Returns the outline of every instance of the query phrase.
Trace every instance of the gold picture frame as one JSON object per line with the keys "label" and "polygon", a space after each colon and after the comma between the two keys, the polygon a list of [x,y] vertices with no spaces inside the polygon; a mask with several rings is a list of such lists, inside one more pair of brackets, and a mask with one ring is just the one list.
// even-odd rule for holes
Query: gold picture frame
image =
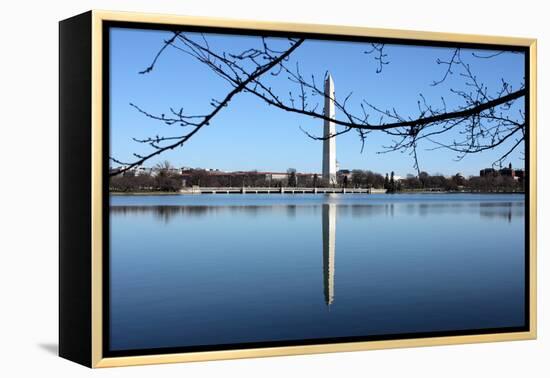
{"label": "gold picture frame", "polygon": [[[90,353],[89,359],[80,357],[82,353],[73,354],[70,350],[76,344],[60,341],[60,355],[95,368],[180,362],[323,353],[395,348],[535,339],[537,334],[536,262],[537,224],[537,189],[536,134],[537,108],[536,77],[537,39],[430,32],[329,25],[263,22],[214,18],[104,11],[95,10],[85,14],[86,22],[84,28],[89,28],[90,70],[90,118],[90,169],[89,173],[90,195],[90,244],[89,259],[80,263],[83,270],[89,268],[90,288],[89,304],[90,314],[83,322],[90,322],[89,329],[77,331],[74,335],[62,325],[60,340],[76,338],[81,331],[89,335],[90,349],[85,349],[84,355]],[[315,33],[346,36],[393,38],[415,41],[428,41],[517,46],[528,48],[529,54],[529,152],[529,252],[529,331],[522,332],[465,335],[325,344],[212,351],[115,357],[103,357],[103,250],[105,243],[103,239],[103,219],[105,209],[102,204],[105,177],[103,172],[104,162],[103,139],[104,115],[102,110],[103,102],[103,53],[104,23],[112,21],[136,23],[143,25],[152,24],[198,26],[284,32]],[[60,322],[65,324],[70,317],[78,315],[62,297]],[[71,282],[68,275],[61,282],[61,290]],[[67,256],[61,252],[61,261]]]}

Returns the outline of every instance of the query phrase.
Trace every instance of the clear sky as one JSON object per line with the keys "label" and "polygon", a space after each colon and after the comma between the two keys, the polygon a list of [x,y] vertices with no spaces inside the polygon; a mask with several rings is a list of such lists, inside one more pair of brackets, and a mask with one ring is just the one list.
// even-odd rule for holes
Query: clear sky
{"label": "clear sky", "polygon": [[[137,74],[149,65],[164,41],[171,36],[172,32],[113,28],[110,35],[111,156],[124,161],[132,161],[132,153],[144,153],[151,150],[131,139],[160,135],[180,135],[186,130],[174,125],[170,126],[146,117],[130,106],[130,101],[153,114],[169,113],[169,108],[182,109],[190,114],[202,114],[209,111],[212,98],[221,99],[230,89],[228,84],[194,59],[172,48],[166,50],[151,73],[144,75]],[[322,135],[323,121],[289,113],[268,106],[250,94],[240,93],[218,114],[210,125],[203,128],[181,148],[166,152],[144,164],[150,166],[167,159],[176,167],[184,166],[221,169],[228,171],[242,170],[283,171],[291,167],[301,172],[321,172],[322,142],[309,139],[299,128],[318,135]],[[319,84],[327,70],[333,76],[337,98],[341,99],[351,91],[350,106],[360,112],[359,103],[363,99],[382,109],[394,108],[405,116],[418,117],[417,101],[421,92],[430,103],[440,104],[444,95],[448,110],[461,103],[458,97],[450,93],[450,88],[464,89],[463,80],[455,73],[444,84],[434,87],[429,84],[443,76],[445,67],[436,63],[437,58],[448,60],[453,52],[451,48],[392,45],[385,46],[389,62],[380,73],[376,73],[377,64],[372,55],[363,54],[370,46],[363,43],[307,40],[292,55],[289,65],[293,67],[297,60],[305,77],[315,75]],[[392,139],[379,133],[370,133],[363,153],[358,135],[353,132],[336,137],[336,155],[341,169],[367,169],[382,173],[392,171],[401,176],[415,172],[412,158],[406,153],[377,154]],[[480,168],[487,167],[507,149],[505,144],[501,149],[470,155],[457,162],[456,153],[446,150],[428,151],[434,145],[420,144],[419,159],[423,171],[448,175],[460,172],[466,175],[478,174]],[[518,90],[524,78],[524,54],[503,54],[491,59],[480,59],[472,56],[472,50],[464,50],[462,54],[478,77],[493,91],[499,87],[502,77]],[[258,37],[205,34],[211,46],[219,51],[239,52],[259,43]],[[270,82],[282,95],[297,88],[282,76]],[[523,168],[524,163],[518,150],[508,158],[515,168]],[[287,42],[273,39],[274,46]],[[374,111],[370,122],[380,117]],[[487,51],[477,52],[487,56]]]}

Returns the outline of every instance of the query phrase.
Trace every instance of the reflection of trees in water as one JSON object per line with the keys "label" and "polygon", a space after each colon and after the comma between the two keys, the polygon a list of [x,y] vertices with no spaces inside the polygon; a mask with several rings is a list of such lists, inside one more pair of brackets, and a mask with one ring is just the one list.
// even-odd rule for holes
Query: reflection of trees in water
{"label": "reflection of trees in water", "polygon": [[[334,207],[334,211],[340,216],[358,218],[381,216],[393,217],[397,214],[402,213],[409,215],[419,215],[425,217],[436,214],[450,213],[454,214],[478,212],[481,217],[488,218],[510,219],[514,217],[525,217],[524,201],[510,202],[496,201],[494,202],[437,202],[415,203],[407,202],[397,203],[389,202],[357,204],[345,204],[331,203]],[[318,215],[326,204],[283,204],[279,205],[190,205],[135,206],[115,205],[110,207],[111,214],[116,215],[141,214],[154,214],[157,218],[167,222],[177,216],[183,216],[200,217],[214,214],[231,213],[239,213],[256,217],[262,214],[278,212],[283,213],[290,218],[294,218],[298,215]]]}
{"label": "reflection of trees in water", "polygon": [[[306,214],[318,215],[326,204],[306,204],[302,205],[290,204],[282,205],[224,205],[220,206],[212,205],[146,205],[114,205],[110,207],[110,213],[114,215],[151,214],[164,221],[168,221],[177,216],[184,216],[199,217],[230,212],[239,213],[243,213],[250,216],[257,216],[261,214],[277,212],[283,212],[290,218],[295,218],[297,214],[308,215]],[[380,215],[394,215],[394,203],[364,204],[339,204],[331,203],[333,210],[341,216],[351,216],[355,218],[364,217],[370,217]]]}
{"label": "reflection of trees in water", "polygon": [[419,203],[414,207],[409,209],[411,214],[417,214],[421,216],[428,216],[433,214],[456,213],[469,212],[473,209],[477,208],[480,203],[478,202],[429,202],[427,203]]}
{"label": "reflection of trees in water", "polygon": [[502,218],[511,219],[513,217],[524,217],[524,207],[525,205],[523,201],[519,202],[446,202],[420,203],[416,204],[412,203],[406,204],[403,208],[408,215],[419,215],[423,217],[427,217],[431,215],[442,214],[455,214],[479,212],[482,217],[493,218]]}
{"label": "reflection of trees in water", "polygon": [[376,204],[337,204],[334,211],[340,216],[350,216],[354,218],[359,218],[370,217],[379,215],[384,214],[388,215],[388,209],[394,205],[389,204],[380,203]]}
{"label": "reflection of trees in water", "polygon": [[387,216],[389,214],[392,218],[394,215],[394,203],[390,203],[385,205],[385,212]]}
{"label": "reflection of trees in water", "polygon": [[500,219],[507,220],[510,224],[513,218],[519,218],[523,219],[525,215],[525,207],[524,203],[508,202],[504,203],[500,202],[498,203],[480,203],[480,217],[490,219]]}
{"label": "reflection of trees in water", "polygon": [[177,216],[182,216],[201,217],[214,214],[228,212],[228,211],[246,213],[247,215],[256,216],[260,213],[271,211],[270,206],[208,206],[204,205],[184,206],[134,206],[116,205],[110,207],[110,213],[118,215],[152,214],[156,217],[167,222]]}
{"label": "reflection of trees in water", "polygon": [[286,205],[286,213],[290,218],[294,218],[296,217],[297,207],[296,205]]}
{"label": "reflection of trees in water", "polygon": [[457,202],[424,202],[416,203],[412,202],[400,205],[397,205],[404,210],[407,215],[414,215],[427,216],[435,214],[454,213],[460,213],[464,211],[471,211],[471,209],[479,207],[479,202]]}

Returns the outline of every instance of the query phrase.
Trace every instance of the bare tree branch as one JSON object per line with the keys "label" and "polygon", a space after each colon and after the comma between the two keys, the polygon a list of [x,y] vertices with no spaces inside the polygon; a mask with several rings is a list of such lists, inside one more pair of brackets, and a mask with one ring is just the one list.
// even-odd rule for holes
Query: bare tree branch
{"label": "bare tree branch", "polygon": [[[383,132],[392,138],[392,144],[384,146],[382,153],[397,151],[408,151],[413,158],[415,169],[420,172],[418,153],[419,143],[428,142],[434,145],[434,149],[445,148],[458,153],[457,160],[469,154],[481,152],[506,145],[515,136],[520,135],[499,160],[505,159],[523,140],[526,126],[521,102],[519,106],[519,116],[514,118],[509,114],[517,100],[526,96],[525,86],[515,89],[503,79],[501,87],[491,93],[486,85],[479,80],[468,63],[462,57],[460,48],[453,49],[449,59],[437,59],[436,63],[445,67],[441,78],[432,82],[432,86],[442,85],[449,77],[458,72],[465,88],[450,89],[450,93],[462,100],[463,104],[449,111],[445,99],[441,96],[441,105],[430,104],[422,93],[417,103],[418,116],[403,116],[395,108],[383,110],[364,99],[359,102],[360,112],[351,110],[352,91],[341,97],[329,95],[341,117],[329,118],[319,107],[319,102],[323,102],[327,96],[313,74],[306,79],[298,61],[289,65],[289,57],[305,40],[289,38],[290,48],[283,50],[273,48],[265,37],[260,38],[260,47],[251,47],[237,53],[215,52],[204,35],[194,39],[178,31],[162,45],[150,65],[142,73],[151,72],[163,52],[170,46],[206,66],[216,75],[228,83],[231,89],[221,101],[212,98],[210,105],[214,108],[209,114],[185,114],[182,107],[178,110],[170,108],[168,114],[155,115],[132,103],[132,106],[147,117],[166,124],[192,128],[189,133],[178,136],[157,136],[133,140],[149,145],[154,151],[143,156],[134,154],[137,160],[126,164],[112,157],[114,163],[125,165],[113,174],[128,170],[167,150],[181,146],[200,129],[211,121],[220,110],[228,105],[235,94],[245,92],[280,110],[316,119],[329,121],[342,128],[330,137],[335,137],[355,130],[360,138],[362,152],[369,132]],[[383,43],[372,43],[371,48],[363,53],[373,56],[378,65],[376,72],[381,73],[384,66],[390,63]],[[269,78],[284,78],[295,88],[284,95],[278,93],[269,83]],[[443,142],[436,139],[452,130],[457,130],[458,140]],[[498,52],[485,55],[472,53],[472,57],[486,59],[498,57],[505,52]],[[317,136],[299,127],[306,136],[315,140],[327,140],[322,136]],[[380,116],[377,122],[370,121],[374,115]]]}
{"label": "bare tree branch", "polygon": [[[301,39],[293,43],[291,47],[274,59],[263,65],[259,65],[253,73],[246,79],[240,83],[227,94],[214,108],[211,113],[203,117],[201,121],[194,125],[194,129],[190,132],[184,135],[177,137],[171,137],[170,140],[175,139],[176,141],[170,144],[160,147],[158,142],[168,139],[158,137],[153,143],[149,142],[151,146],[155,147],[155,151],[145,155],[140,155],[134,154],[138,159],[117,170],[110,172],[111,176],[122,173],[142,164],[153,157],[158,155],[165,151],[170,150],[181,146],[202,128],[210,122],[223,108],[227,106],[234,96],[244,90],[248,84],[269,71],[285,59],[305,41]],[[125,164],[115,159],[111,157],[111,160],[120,164]],[[154,58],[157,59],[159,54]]]}

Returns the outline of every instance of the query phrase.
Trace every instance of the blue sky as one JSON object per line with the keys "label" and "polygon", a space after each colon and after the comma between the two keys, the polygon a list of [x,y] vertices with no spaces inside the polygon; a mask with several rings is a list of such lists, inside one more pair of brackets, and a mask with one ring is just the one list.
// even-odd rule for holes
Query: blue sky
{"label": "blue sky", "polygon": [[[172,48],[166,50],[151,73],[144,75],[137,74],[149,65],[165,39],[170,37],[172,32],[114,28],[111,32],[110,73],[110,108],[111,156],[124,161],[132,161],[132,153],[145,153],[151,150],[131,139],[160,135],[180,135],[184,129],[147,118],[130,106],[130,101],[153,114],[169,113],[169,108],[183,108],[188,114],[202,114],[209,111],[212,98],[221,98],[230,88],[228,84],[192,58]],[[166,159],[176,166],[187,166],[228,170],[286,171],[290,166],[301,172],[321,172],[322,142],[311,140],[299,128],[320,136],[322,132],[322,121],[288,113],[269,106],[249,94],[241,93],[234,97],[229,106],[221,111],[210,125],[202,129],[181,148],[166,152],[144,164],[148,167]],[[342,99],[351,91],[350,106],[360,112],[359,103],[363,98],[381,109],[394,108],[403,115],[417,116],[419,92],[431,103],[440,104],[444,95],[448,110],[461,103],[458,97],[450,93],[450,88],[464,88],[463,81],[456,73],[443,84],[435,87],[429,85],[444,75],[445,67],[436,63],[437,58],[448,59],[452,52],[450,48],[386,45],[389,63],[380,74],[376,73],[377,64],[372,56],[362,53],[370,47],[364,43],[307,40],[293,54],[289,64],[293,66],[297,60],[305,77],[314,74],[320,83],[327,70],[334,77],[336,97]],[[392,141],[387,135],[371,133],[362,154],[360,141],[355,132],[336,137],[336,154],[341,169],[367,169],[382,173],[392,171],[401,176],[414,172],[412,157],[405,153],[376,154]],[[419,158],[422,169],[431,173],[453,174],[459,172],[468,175],[478,174],[480,168],[488,166],[505,151],[506,144],[501,149],[470,155],[457,162],[456,153],[446,150],[428,151],[434,146],[427,143],[419,146]],[[464,50],[462,54],[478,77],[492,89],[498,88],[502,77],[518,90],[524,78],[524,54],[503,54],[491,59],[479,59],[471,56],[472,50]],[[259,37],[205,34],[213,49],[237,52],[259,44]],[[283,95],[296,88],[282,76],[270,82]],[[523,168],[524,163],[518,150],[508,158],[514,167]],[[271,39],[274,46],[281,46],[287,41]],[[373,112],[371,122],[380,116]]]}

